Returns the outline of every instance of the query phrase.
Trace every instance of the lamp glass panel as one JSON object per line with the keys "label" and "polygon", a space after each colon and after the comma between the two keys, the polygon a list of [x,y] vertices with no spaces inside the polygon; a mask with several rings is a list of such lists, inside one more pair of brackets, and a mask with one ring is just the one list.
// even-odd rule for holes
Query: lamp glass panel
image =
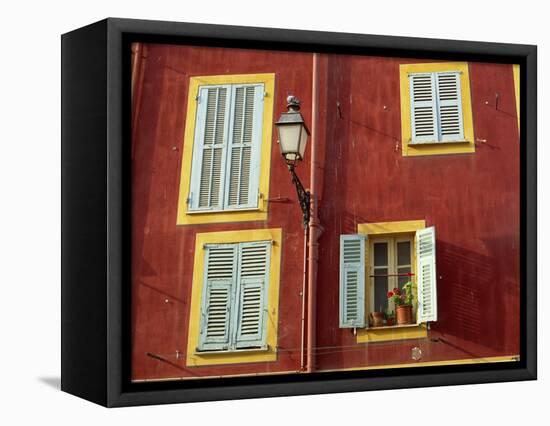
{"label": "lamp glass panel", "polygon": [[294,153],[294,154],[299,152],[300,133],[302,125],[299,123],[295,124],[286,124],[278,126],[279,138],[280,145],[282,154],[286,156],[288,154]]}
{"label": "lamp glass panel", "polygon": [[308,135],[306,130],[304,126],[301,126],[300,137],[299,151],[300,157],[302,160],[304,158],[305,150],[306,148]]}

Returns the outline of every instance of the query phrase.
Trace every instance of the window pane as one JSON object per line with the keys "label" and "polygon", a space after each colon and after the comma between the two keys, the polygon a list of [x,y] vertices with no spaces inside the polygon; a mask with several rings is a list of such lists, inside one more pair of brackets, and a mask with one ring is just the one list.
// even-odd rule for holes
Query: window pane
{"label": "window pane", "polygon": [[[401,290],[402,289],[404,284],[408,282],[411,278],[412,277],[406,276],[399,276],[398,279],[398,286]],[[412,272],[410,267],[408,267],[397,268],[398,274],[404,274]]]}
{"label": "window pane", "polygon": [[381,268],[374,271],[374,275],[383,275],[378,277],[374,277],[374,305],[373,307],[374,311],[386,311],[387,307],[388,277],[387,276],[389,270],[385,268]]}
{"label": "window pane", "polygon": [[397,253],[398,265],[409,265],[411,264],[410,251],[410,241],[403,241],[397,243]]}
{"label": "window pane", "polygon": [[373,244],[374,252],[374,266],[387,266],[388,264],[388,244],[384,242],[380,242],[382,243],[375,243]]}

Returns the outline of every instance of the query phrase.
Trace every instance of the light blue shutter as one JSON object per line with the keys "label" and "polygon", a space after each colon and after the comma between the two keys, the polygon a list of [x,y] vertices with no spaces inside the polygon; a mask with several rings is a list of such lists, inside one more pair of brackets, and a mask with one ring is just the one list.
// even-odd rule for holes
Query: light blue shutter
{"label": "light blue shutter", "polygon": [[436,251],[435,228],[431,227],[416,231],[417,284],[418,296],[417,323],[432,321],[437,321],[437,296],[436,273]]}
{"label": "light blue shutter", "polygon": [[202,305],[199,350],[229,350],[232,344],[231,327],[235,287],[237,256],[237,244],[226,244],[222,245],[205,245],[205,266]]}
{"label": "light blue shutter", "polygon": [[438,137],[438,130],[437,118],[435,78],[433,73],[409,74],[410,90],[411,120],[412,126],[412,142],[420,143],[437,141]]}
{"label": "light blue shutter", "polygon": [[190,192],[188,201],[190,210],[214,210],[223,208],[226,154],[228,134],[231,88],[230,84],[222,86],[210,86],[200,87],[197,99],[197,112],[191,177]]}
{"label": "light blue shutter", "polygon": [[339,318],[340,328],[361,328],[366,326],[365,317],[365,247],[366,235],[340,235],[340,311]]}
{"label": "light blue shutter", "polygon": [[227,209],[246,208],[253,208],[258,206],[258,195],[262,130],[262,124],[264,96],[264,88],[262,84],[255,85],[232,85],[232,109],[230,127],[230,140],[228,154],[227,178],[225,203]]}
{"label": "light blue shutter", "polygon": [[460,74],[457,72],[441,72],[436,74],[437,86],[438,119],[439,125],[439,141],[459,141],[464,140],[462,110],[460,80]]}
{"label": "light blue shutter", "polygon": [[266,338],[267,300],[271,246],[271,242],[252,242],[250,243],[241,243],[239,251],[238,284],[238,303],[236,349],[264,347]]}

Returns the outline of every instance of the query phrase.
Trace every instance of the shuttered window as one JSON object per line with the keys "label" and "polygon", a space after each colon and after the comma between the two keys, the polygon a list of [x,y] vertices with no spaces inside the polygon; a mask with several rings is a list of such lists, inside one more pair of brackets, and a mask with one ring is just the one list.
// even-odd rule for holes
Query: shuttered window
{"label": "shuttered window", "polygon": [[263,241],[229,244],[205,245],[205,280],[203,289],[202,312],[199,344],[198,351],[232,350],[250,348],[261,348],[265,346],[266,332],[266,309],[271,243]]}
{"label": "shuttered window", "polygon": [[365,327],[365,243],[366,236],[363,235],[341,235],[340,240],[340,318],[340,328],[360,328]]}
{"label": "shuttered window", "polygon": [[431,73],[414,73],[409,75],[411,104],[412,143],[446,142],[464,141],[464,136],[460,76],[460,72],[433,72]]}
{"label": "shuttered window", "polygon": [[417,323],[432,321],[437,321],[437,301],[436,268],[436,251],[435,230],[434,226],[416,231],[416,247],[417,269],[417,286],[418,296]]}
{"label": "shuttered window", "polygon": [[197,98],[197,111],[188,207],[190,211],[213,211],[256,208],[258,204],[258,193],[262,126],[264,84],[229,84],[221,85],[200,86]]}
{"label": "shuttered window", "polygon": [[[405,283],[412,280],[416,287],[416,297],[412,304],[416,307],[416,320],[418,324],[437,320],[437,284],[435,227],[417,229],[408,235],[397,231],[393,237],[391,232],[379,237],[374,236],[367,241],[367,234],[340,235],[340,277],[339,324],[340,328],[365,328],[368,324],[369,313],[395,311],[396,307],[387,298],[387,293],[397,287],[402,290]],[[366,309],[368,293],[368,312]]]}

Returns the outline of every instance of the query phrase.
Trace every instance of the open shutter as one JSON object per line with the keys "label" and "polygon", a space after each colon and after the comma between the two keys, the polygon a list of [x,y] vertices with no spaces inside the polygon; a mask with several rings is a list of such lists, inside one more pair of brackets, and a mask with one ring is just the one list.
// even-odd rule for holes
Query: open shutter
{"label": "open shutter", "polygon": [[223,208],[223,200],[227,138],[229,119],[231,88],[230,84],[223,86],[209,86],[200,88],[198,97],[196,125],[189,202],[190,210],[210,210]]}
{"label": "open shutter", "polygon": [[340,235],[340,242],[340,328],[360,328],[365,327],[365,246],[366,235]]}
{"label": "open shutter", "polygon": [[437,94],[439,125],[439,141],[459,141],[464,139],[460,82],[460,74],[457,72],[441,72],[436,74],[437,86]]}
{"label": "open shutter", "polygon": [[251,243],[241,243],[239,252],[238,291],[238,306],[236,348],[238,349],[265,346],[266,332],[266,304],[269,273],[271,242],[253,242]]}
{"label": "open shutter", "polygon": [[258,206],[258,195],[260,156],[262,133],[263,101],[264,85],[232,85],[232,109],[230,129],[230,140],[228,156],[228,161],[226,199],[226,208],[252,208]]}
{"label": "open shutter", "polygon": [[225,244],[227,245],[205,245],[206,254],[205,259],[205,266],[201,323],[199,346],[198,350],[226,350],[231,348],[231,337],[230,328],[235,285],[237,254],[237,245]]}
{"label": "open shutter", "polygon": [[430,227],[416,231],[417,284],[418,296],[417,323],[432,321],[437,321],[437,297],[436,274],[436,250],[435,227]]}
{"label": "open shutter", "polygon": [[437,128],[437,116],[434,75],[429,73],[423,74],[412,74],[409,76],[410,86],[411,121],[412,125],[412,142],[430,142],[437,141],[438,137]]}

